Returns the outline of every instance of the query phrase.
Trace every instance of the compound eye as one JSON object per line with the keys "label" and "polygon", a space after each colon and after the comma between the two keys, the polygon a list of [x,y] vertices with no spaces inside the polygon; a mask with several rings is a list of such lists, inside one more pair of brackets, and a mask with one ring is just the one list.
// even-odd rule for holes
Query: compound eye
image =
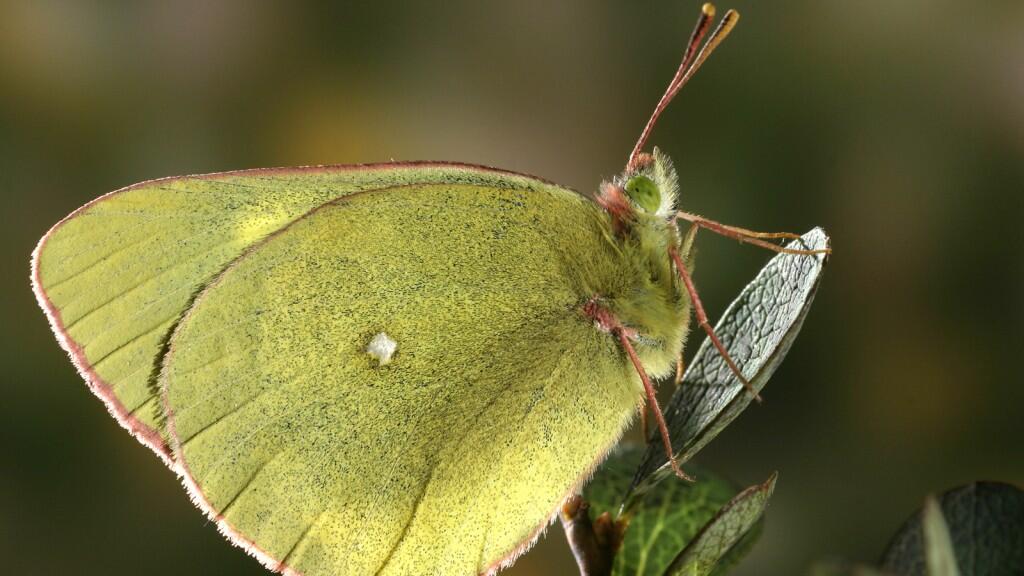
{"label": "compound eye", "polygon": [[659,190],[656,184],[648,177],[642,175],[638,175],[631,178],[625,185],[625,191],[631,200],[646,212],[653,213],[657,212],[661,203]]}

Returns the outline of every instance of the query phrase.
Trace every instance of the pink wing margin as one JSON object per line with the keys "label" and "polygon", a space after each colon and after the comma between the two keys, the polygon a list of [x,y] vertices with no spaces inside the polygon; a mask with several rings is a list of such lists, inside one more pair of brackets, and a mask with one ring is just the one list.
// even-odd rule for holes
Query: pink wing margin
{"label": "pink wing margin", "polygon": [[[327,165],[241,170],[153,179],[128,186],[100,196],[74,211],[54,225],[41,239],[32,253],[31,268],[31,283],[37,302],[44,312],[60,345],[68,354],[73,364],[90,389],[104,404],[111,415],[140,442],[149,448],[172,470],[180,477],[193,503],[211,520],[217,524],[219,532],[234,545],[239,547],[269,569],[287,576],[303,575],[270,555],[240,533],[221,516],[208,501],[185,463],[176,461],[170,448],[159,432],[143,423],[116,398],[110,385],[99,376],[88,361],[81,346],[72,339],[65,328],[60,312],[47,296],[40,274],[39,261],[47,242],[61,226],[95,205],[118,194],[164,182],[188,179],[213,179],[237,176],[254,176],[280,174],[334,173],[361,170],[388,170],[430,168],[454,168],[528,178],[549,185],[557,185],[548,180],[527,174],[480,165],[440,161],[414,161],[342,165]],[[480,576],[491,576],[510,566],[532,547],[555,519],[564,501],[579,491],[618,442],[617,438],[598,454],[591,465],[584,470],[549,516],[538,525],[521,543],[485,569]],[[623,423],[620,434],[628,427],[629,421]],[[172,425],[169,432],[174,436],[174,430]]]}
{"label": "pink wing margin", "polygon": [[174,470],[175,466],[171,459],[169,448],[163,440],[159,432],[144,424],[135,416],[129,412],[115,396],[111,387],[93,369],[80,345],[72,339],[66,330],[60,312],[49,299],[44,289],[39,267],[40,256],[51,236],[65,223],[96,204],[117,194],[158,181],[154,180],[127,187],[104,195],[91,201],[73,212],[53,226],[40,240],[32,254],[31,267],[31,280],[33,291],[39,305],[45,313],[51,328],[60,345],[68,354],[73,364],[90,389],[104,404],[111,415],[140,442],[149,448],[169,467]]}

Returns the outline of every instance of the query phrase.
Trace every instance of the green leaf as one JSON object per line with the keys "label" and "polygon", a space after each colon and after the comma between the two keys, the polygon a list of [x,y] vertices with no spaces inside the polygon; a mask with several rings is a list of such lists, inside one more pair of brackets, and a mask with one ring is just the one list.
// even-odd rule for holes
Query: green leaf
{"label": "green leaf", "polygon": [[929,576],[961,576],[957,563],[949,530],[940,507],[934,496],[929,496],[926,500],[923,512],[923,533],[925,545],[925,553]]}
{"label": "green leaf", "polygon": [[[761,518],[774,488],[777,476],[773,474],[765,483],[747,488],[720,509],[713,519],[708,522],[677,556],[665,572],[665,576],[705,576],[714,573],[721,560],[726,557],[744,538]],[[662,484],[677,484],[676,482]]]}
{"label": "green leaf", "polygon": [[[1024,574],[1024,491],[1012,485],[994,482],[976,482],[944,492],[937,500],[946,524],[960,574],[967,576],[996,576]],[[907,576],[936,576],[953,572],[936,573],[928,571],[929,556],[937,555],[936,546],[942,546],[941,539],[931,535],[940,531],[933,515],[919,511],[908,520],[892,540],[883,557],[882,567],[891,572]]]}
{"label": "green leaf", "polygon": [[[612,574],[616,576],[662,576],[671,562],[737,492],[733,485],[699,468],[694,468],[689,471],[696,478],[696,482],[670,481],[661,483],[656,489],[647,493],[642,501],[622,518],[628,522],[622,545],[615,557]],[[611,455],[584,492],[584,497],[590,504],[594,520],[605,511],[616,517],[638,462],[645,452],[641,446],[625,445]]]}
{"label": "green leaf", "polygon": [[[761,390],[787,353],[802,325],[819,284],[826,259],[825,255],[801,255],[779,254],[772,259],[730,305],[714,329],[738,366],[755,390]],[[752,399],[709,340],[705,339],[684,374],[682,383],[664,410],[678,460],[683,462],[691,458],[740,414]],[[648,445],[647,451],[630,488],[630,496],[643,493],[670,473],[660,439],[654,438]],[[829,247],[829,238],[822,229],[816,228],[786,246],[801,249],[823,249]]]}

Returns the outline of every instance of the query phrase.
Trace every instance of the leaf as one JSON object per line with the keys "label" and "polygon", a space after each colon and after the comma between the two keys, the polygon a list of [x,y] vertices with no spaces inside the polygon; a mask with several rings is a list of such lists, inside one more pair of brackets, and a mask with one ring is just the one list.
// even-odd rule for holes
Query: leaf
{"label": "leaf", "polygon": [[[697,481],[693,483],[679,481],[665,482],[646,494],[642,502],[623,517],[628,524],[621,547],[615,556],[612,574],[618,576],[661,576],[678,554],[738,491],[733,485],[701,469],[695,468],[690,471]],[[606,511],[615,518],[637,465],[644,452],[643,446],[625,445],[612,454],[585,490],[584,497],[589,501],[594,519]]]}
{"label": "leaf", "polygon": [[949,530],[940,507],[934,496],[929,496],[926,500],[923,512],[923,531],[925,546],[926,563],[929,576],[961,576],[957,563]]}
{"label": "leaf", "polygon": [[[825,255],[799,255],[779,254],[772,259],[730,305],[715,328],[716,333],[754,389],[761,390],[787,353],[802,325],[819,284],[826,259]],[[678,460],[683,462],[691,458],[740,414],[752,399],[709,340],[705,339],[684,374],[682,384],[667,405],[664,412]],[[649,489],[668,474],[667,461],[660,440],[649,442],[643,461],[638,469],[629,492],[631,498]],[[822,249],[829,247],[829,238],[821,228],[816,228],[786,246],[791,248]]]}
{"label": "leaf", "polygon": [[[777,474],[773,474],[765,483],[747,488],[720,509],[714,518],[706,524],[678,555],[665,572],[665,576],[704,576],[712,574],[719,562],[729,554],[744,538],[761,518],[775,486]],[[679,484],[674,482],[661,484]]]}
{"label": "leaf", "polygon": [[[949,533],[957,563],[963,576],[995,576],[1024,574],[1024,491],[1012,485],[994,482],[976,482],[944,492],[938,499]],[[936,543],[931,534],[937,530],[927,526],[935,521],[928,518],[929,514],[918,511],[906,522],[890,543],[883,557],[882,567],[891,572],[907,576],[923,576],[928,574],[925,547],[926,540],[930,550]]]}
{"label": "leaf", "polygon": [[764,522],[763,515],[746,534],[718,561],[711,576],[723,576],[730,573],[735,566],[748,554],[763,532]]}

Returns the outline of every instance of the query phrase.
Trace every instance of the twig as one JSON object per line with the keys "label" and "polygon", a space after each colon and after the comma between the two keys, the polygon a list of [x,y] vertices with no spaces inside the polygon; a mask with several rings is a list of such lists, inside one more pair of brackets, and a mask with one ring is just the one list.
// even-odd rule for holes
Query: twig
{"label": "twig", "polygon": [[559,516],[569,544],[580,571],[580,576],[610,576],[615,554],[621,542],[624,525],[612,520],[609,513],[603,513],[596,521],[591,522],[588,503],[581,496],[577,495],[568,499],[562,507]]}

